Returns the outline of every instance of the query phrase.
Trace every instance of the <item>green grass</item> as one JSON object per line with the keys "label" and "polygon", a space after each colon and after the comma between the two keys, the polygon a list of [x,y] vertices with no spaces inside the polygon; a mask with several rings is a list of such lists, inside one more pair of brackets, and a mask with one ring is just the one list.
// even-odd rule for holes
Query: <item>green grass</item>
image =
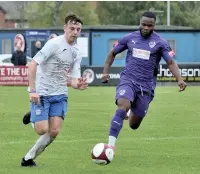
{"label": "green grass", "polygon": [[0,156],[1,160],[0,165],[0,174],[83,174],[177,174],[200,174],[200,106],[200,96],[199,87],[188,87],[185,92],[179,93],[177,87],[158,87],[156,91],[156,96],[154,100],[151,104],[147,116],[137,131],[131,130],[128,126],[128,122],[124,121],[124,127],[119,136],[116,146],[116,154],[114,160],[107,166],[99,166],[93,163],[90,157],[90,152],[92,148],[96,143],[103,142],[107,143],[109,126],[111,118],[114,112],[116,107],[114,103],[115,91],[115,87],[91,87],[86,91],[76,91],[72,89],[69,90],[69,108],[66,119],[63,126],[63,130],[57,138],[36,161],[39,167],[35,168],[20,168],[20,160],[33,144],[38,137],[30,126],[24,126],[21,121],[23,115],[29,108],[29,99],[25,87],[0,87]]}

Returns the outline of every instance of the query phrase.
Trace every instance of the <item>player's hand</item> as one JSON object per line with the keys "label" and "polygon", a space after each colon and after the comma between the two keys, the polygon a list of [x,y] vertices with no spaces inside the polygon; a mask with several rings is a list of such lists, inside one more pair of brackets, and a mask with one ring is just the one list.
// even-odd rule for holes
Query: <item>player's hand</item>
{"label": "player's hand", "polygon": [[180,87],[179,92],[181,92],[185,90],[187,86],[187,85],[183,80],[179,80],[181,81],[178,81],[178,86]]}
{"label": "player's hand", "polygon": [[102,77],[102,83],[108,83],[110,78],[109,74],[103,74]]}
{"label": "player's hand", "polygon": [[30,101],[35,103],[36,104],[40,104],[40,99],[38,94],[34,92],[35,93],[31,92],[29,95],[30,97]]}
{"label": "player's hand", "polygon": [[78,78],[77,88],[81,90],[87,89],[88,88],[87,79],[88,78],[84,78],[80,77],[82,78]]}

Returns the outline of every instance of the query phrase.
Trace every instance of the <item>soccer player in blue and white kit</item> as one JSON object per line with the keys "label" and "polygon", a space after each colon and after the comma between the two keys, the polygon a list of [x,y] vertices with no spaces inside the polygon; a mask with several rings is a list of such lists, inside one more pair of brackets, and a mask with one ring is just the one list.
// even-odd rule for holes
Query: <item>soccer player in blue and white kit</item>
{"label": "soccer player in blue and white kit", "polygon": [[[29,111],[23,116],[23,120],[22,120],[25,125],[29,124],[30,123],[31,111]],[[48,40],[52,39],[58,36],[57,34],[53,33],[49,36],[49,39]],[[29,88],[28,89],[29,91]]]}
{"label": "soccer player in blue and white kit", "polygon": [[31,121],[34,125],[35,132],[40,136],[35,144],[24,157],[21,162],[21,166],[36,166],[36,164],[33,160],[44,151],[47,146],[52,143],[61,130],[61,126],[65,117],[67,111],[68,99],[68,89],[66,85],[68,72],[71,72],[71,81],[70,83],[73,88],[83,90],[87,88],[86,78],[82,80],[80,70],[80,65],[82,58],[79,49],[75,43],[76,39],[80,34],[83,22],[79,17],[72,13],[70,13],[65,19],[64,34],[48,41],[44,46],[34,57],[32,61],[29,66],[29,85],[30,89],[31,111]]}
{"label": "soccer player in blue and white kit", "polygon": [[150,12],[144,12],[140,20],[140,30],[131,33],[126,35],[119,40],[117,45],[110,51],[105,62],[102,79],[103,84],[109,82],[109,70],[117,54],[127,49],[126,64],[124,69],[120,75],[120,80],[118,85],[116,89],[116,100],[117,108],[116,112],[111,121],[110,128],[108,144],[114,149],[115,147],[116,140],[122,128],[124,119],[129,109],[131,109],[132,113],[129,119],[129,124],[132,129],[137,129],[147,113],[148,108],[150,103],[153,99],[155,86],[155,71],[162,57],[163,57],[167,64],[169,69],[176,79],[180,88],[180,91],[184,91],[187,85],[182,79],[180,73],[179,68],[175,62],[174,62],[172,53],[169,44],[163,39],[162,39],[158,33],[154,32],[154,28],[156,21],[156,17],[154,13]]}

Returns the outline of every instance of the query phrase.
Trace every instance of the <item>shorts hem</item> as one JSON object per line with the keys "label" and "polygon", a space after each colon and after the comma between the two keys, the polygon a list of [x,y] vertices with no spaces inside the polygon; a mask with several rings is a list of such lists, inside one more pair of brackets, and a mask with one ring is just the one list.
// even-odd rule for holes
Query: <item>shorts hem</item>
{"label": "shorts hem", "polygon": [[49,119],[38,119],[36,120],[31,120],[31,123],[37,123],[35,122],[45,121]]}
{"label": "shorts hem", "polygon": [[133,99],[132,99],[125,97],[119,97],[115,99],[115,103],[117,103],[117,100],[122,98],[125,99],[130,100],[128,101],[133,102]]}

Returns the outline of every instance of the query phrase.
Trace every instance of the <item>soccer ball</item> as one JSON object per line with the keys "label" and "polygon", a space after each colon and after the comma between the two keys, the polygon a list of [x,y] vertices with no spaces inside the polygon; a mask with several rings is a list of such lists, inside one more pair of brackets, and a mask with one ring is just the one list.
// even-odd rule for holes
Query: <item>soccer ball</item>
{"label": "soccer ball", "polygon": [[114,150],[108,145],[103,143],[99,143],[95,145],[92,150],[91,155],[93,161],[97,164],[102,165],[106,165],[110,163],[113,159],[114,155]]}

